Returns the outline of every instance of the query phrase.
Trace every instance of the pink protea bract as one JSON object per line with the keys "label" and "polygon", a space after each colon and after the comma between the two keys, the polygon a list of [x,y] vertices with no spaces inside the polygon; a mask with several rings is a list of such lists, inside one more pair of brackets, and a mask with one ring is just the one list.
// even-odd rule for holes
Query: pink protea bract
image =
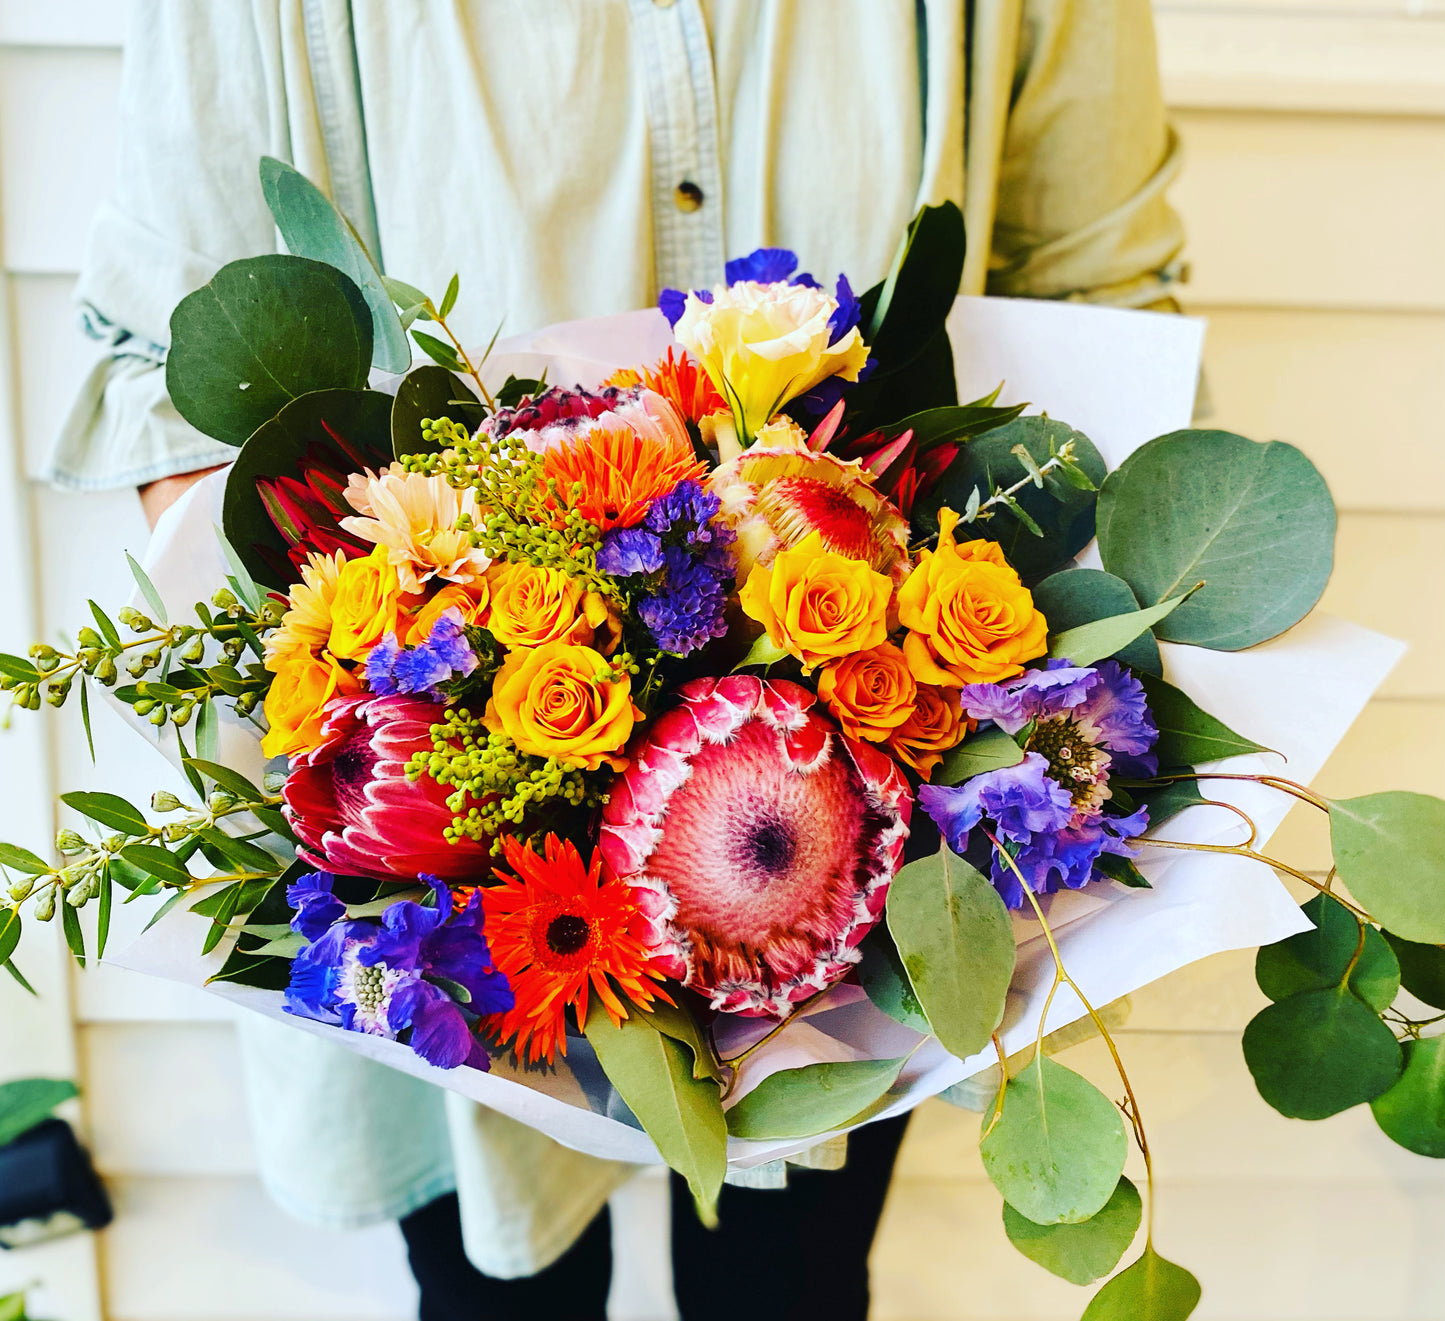
{"label": "pink protea bract", "polygon": [[797,684],[738,675],[694,680],[680,689],[681,704],[659,718],[634,748],[605,809],[599,844],[610,870],[633,887],[636,901],[651,920],[653,954],[667,973],[707,997],[718,1011],[784,1017],[794,1005],[842,978],[858,960],[857,945],[879,919],[908,834],[911,794],[899,767],[875,748],[848,738],[815,706],[815,695]]}
{"label": "pink protea bract", "polygon": [[433,750],[431,727],[441,719],[442,708],[430,700],[401,695],[377,697],[368,695],[333,700],[327,707],[322,728],[323,742],[313,751],[294,758],[283,791],[285,815],[301,842],[301,855],[324,870],[384,879],[429,874],[451,881],[488,877],[492,865],[488,845],[464,838],[450,844],[444,836],[456,814],[446,804],[448,790],[427,775],[410,780],[405,773],[412,755]]}

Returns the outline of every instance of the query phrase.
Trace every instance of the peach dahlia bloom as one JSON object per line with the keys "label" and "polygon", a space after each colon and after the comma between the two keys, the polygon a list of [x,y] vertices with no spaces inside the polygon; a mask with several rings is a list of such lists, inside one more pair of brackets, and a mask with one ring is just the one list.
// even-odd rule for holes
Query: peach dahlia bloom
{"label": "peach dahlia bloom", "polygon": [[875,748],[848,738],[817,708],[813,694],[795,683],[735,675],[694,680],[681,689],[682,704],[659,718],[631,752],[630,764],[615,784],[603,818],[599,844],[611,873],[626,881],[653,925],[649,944],[660,969],[707,997],[715,1009],[746,1015],[784,1017],[801,1001],[841,979],[858,960],[857,945],[879,919],[908,834],[912,796],[897,764]]}
{"label": "peach dahlia bloom", "polygon": [[340,520],[340,527],[364,540],[387,548],[389,562],[396,568],[403,592],[413,595],[424,590],[423,583],[434,578],[461,584],[469,583],[487,569],[492,561],[485,553],[471,545],[468,532],[457,529],[463,516],[475,523],[482,521],[475,489],[455,489],[444,476],[405,472],[396,463],[382,473],[352,476],[345,497],[358,513]]}

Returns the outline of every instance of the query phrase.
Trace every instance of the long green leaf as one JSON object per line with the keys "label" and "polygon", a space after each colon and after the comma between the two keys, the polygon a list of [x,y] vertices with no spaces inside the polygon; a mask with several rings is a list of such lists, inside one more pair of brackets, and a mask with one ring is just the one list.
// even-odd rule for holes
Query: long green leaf
{"label": "long green leaf", "polygon": [[1089,666],[1122,650],[1188,599],[1190,592],[1186,592],[1156,606],[1079,625],[1056,635],[1049,640],[1049,657],[1069,659],[1077,666]]}
{"label": "long green leaf", "polygon": [[126,559],[132,574],[142,595],[156,619],[163,625],[169,625],[168,616],[164,602],[151,580],[139,563],[126,551]]}
{"label": "long green leaf", "polygon": [[7,963],[17,947],[22,928],[21,917],[18,908],[0,909],[0,964]]}
{"label": "long green leaf", "polygon": [[142,843],[132,843],[124,846],[120,851],[120,856],[128,863],[147,874],[158,878],[163,882],[188,888],[194,880],[184,865],[168,850],[158,845]]}
{"label": "long green leaf", "polygon": [[760,1140],[810,1137],[844,1127],[885,1095],[895,1082],[906,1058],[822,1063],[772,1073],[726,1112],[728,1131],[735,1137]]}
{"label": "long green leaf", "polygon": [[0,843],[0,865],[30,874],[37,875],[44,874],[50,871],[50,866],[41,858],[29,850],[19,846],[7,843]]}
{"label": "long green leaf", "polygon": [[0,1149],[13,1141],[47,1118],[59,1105],[79,1094],[75,1085],[67,1080],[38,1077],[14,1080],[0,1085]]}
{"label": "long green leaf", "polygon": [[932,783],[948,786],[957,785],[976,775],[1018,764],[1023,760],[1025,753],[1014,738],[996,727],[990,727],[971,735],[944,756],[932,779]]}
{"label": "long green leaf", "polygon": [[1143,687],[1150,711],[1159,730],[1159,738],[1154,750],[1162,766],[1190,766],[1253,752],[1266,750],[1262,746],[1239,734],[1201,708],[1186,694],[1161,678],[1145,673],[1136,673]]}

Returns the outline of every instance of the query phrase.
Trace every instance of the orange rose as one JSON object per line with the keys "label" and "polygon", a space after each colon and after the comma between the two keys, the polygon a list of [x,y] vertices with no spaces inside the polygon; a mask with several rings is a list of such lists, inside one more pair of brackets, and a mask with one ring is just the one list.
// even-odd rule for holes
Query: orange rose
{"label": "orange rose", "polygon": [[555,642],[511,651],[498,674],[482,721],[490,733],[506,735],[521,752],[544,757],[555,757],[565,765],[595,770],[605,763],[621,770],[626,760],[616,756],[630,738],[635,721],[643,718],[631,702],[629,677],[612,678],[609,664],[600,652],[585,646]]}
{"label": "orange rose", "polygon": [[738,598],[746,614],[762,623],[773,643],[799,659],[808,672],[829,659],[872,648],[886,641],[887,611],[892,591],[890,580],[864,563],[824,549],[821,533],[815,531],[793,547],[779,552],[767,566],[754,566]]}
{"label": "orange rose", "polygon": [[916,705],[905,721],[891,731],[887,743],[887,752],[912,768],[926,781],[941,761],[943,753],[955,747],[974,726],[974,722],[963,717],[960,692],[932,685],[918,685]]}
{"label": "orange rose", "polygon": [[915,678],[920,682],[956,688],[970,683],[996,682],[1022,672],[1024,662],[1044,654],[1048,623],[995,542],[980,539],[957,544],[952,534],[959,517],[947,507],[939,515],[940,530],[936,550],[923,552],[898,594],[899,623],[910,630],[902,646]]}
{"label": "orange rose", "polygon": [[893,644],[885,642],[878,646],[827,662],[818,677],[818,693],[849,737],[872,742],[883,742],[912,715],[918,693],[917,686],[901,650]]}
{"label": "orange rose", "polygon": [[260,744],[265,757],[290,756],[311,751],[320,744],[323,709],[332,698],[354,695],[362,691],[361,681],[329,656],[317,657],[308,653],[298,653],[281,660],[264,702],[264,710],[270,728]]}
{"label": "orange rose", "polygon": [[400,640],[416,645],[425,640],[443,613],[449,609],[458,609],[465,624],[478,624],[489,603],[489,594],[485,578],[478,578],[465,585],[449,583],[429,599],[411,619],[401,621],[407,629],[406,636]]}
{"label": "orange rose", "polygon": [[490,591],[490,608],[481,621],[501,645],[528,647],[558,641],[582,645],[599,643],[602,652],[614,651],[621,637],[620,624],[614,607],[599,593],[586,590],[580,581],[557,569],[522,563],[510,563],[493,567],[486,576]]}
{"label": "orange rose", "polygon": [[360,661],[387,635],[397,631],[402,607],[400,583],[396,569],[389,563],[387,547],[380,546],[368,556],[347,561],[338,572],[331,608],[331,630],[327,648],[338,659]]}

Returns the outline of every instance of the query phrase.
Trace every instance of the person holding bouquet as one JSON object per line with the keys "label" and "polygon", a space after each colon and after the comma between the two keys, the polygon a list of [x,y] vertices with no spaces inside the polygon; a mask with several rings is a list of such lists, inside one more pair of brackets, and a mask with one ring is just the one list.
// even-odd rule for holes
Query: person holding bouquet
{"label": "person holding bouquet", "polygon": [[[151,522],[194,481],[235,454],[187,426],[167,398],[164,365],[171,308],[228,261],[277,249],[277,235],[253,172],[259,155],[286,158],[328,190],[383,268],[440,289],[458,260],[467,299],[452,321],[463,343],[486,343],[501,320],[509,333],[655,303],[661,289],[711,289],[731,255],[773,245],[807,253],[818,267],[870,283],[887,271],[898,235],[921,204],[958,203],[969,235],[961,292],[1168,307],[1183,235],[1164,194],[1179,161],[1161,101],[1148,0],[617,0],[385,4],[382,0],[264,0],[203,6],[184,0],[134,0],[125,57],[117,195],[100,209],[78,293],[89,331],[109,344],[64,427],[50,476],[72,490],[137,486]],[[606,1199],[635,1170],[572,1152],[496,1113],[257,1018],[242,1028],[258,1161],[275,1200],[301,1218],[339,1228],[400,1219],[421,1291],[422,1318],[604,1317],[611,1262]],[[703,1230],[683,1197],[673,1198],[675,1292],[685,1321],[733,1313],[728,1275],[745,1268],[773,1317],[864,1318],[868,1303],[867,1260],[906,1120],[882,1122],[798,1158],[813,1169],[769,1169],[723,1194],[718,1231]]]}

